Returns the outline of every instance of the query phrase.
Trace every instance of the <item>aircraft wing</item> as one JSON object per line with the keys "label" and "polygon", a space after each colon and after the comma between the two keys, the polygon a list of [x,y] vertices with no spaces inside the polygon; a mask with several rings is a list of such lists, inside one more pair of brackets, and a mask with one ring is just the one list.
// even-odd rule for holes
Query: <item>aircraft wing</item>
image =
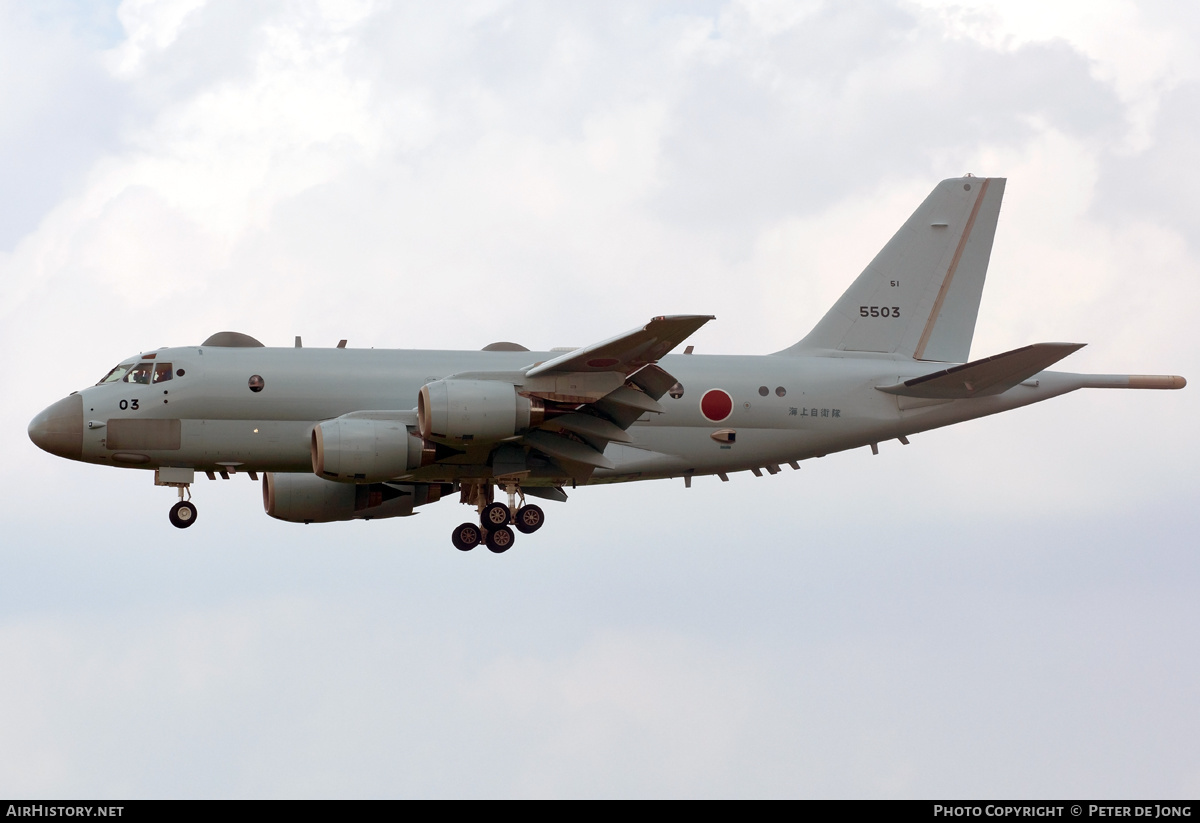
{"label": "aircraft wing", "polygon": [[656,316],[646,325],[601,342],[565,353],[558,357],[535,365],[525,373],[528,378],[566,373],[621,372],[628,375],[647,365],[655,362],[668,353],[713,317],[697,315]]}
{"label": "aircraft wing", "polygon": [[965,399],[999,394],[1021,383],[1086,345],[1071,343],[1039,343],[935,372],[890,386],[876,388],[880,391],[901,396],[936,399]]}
{"label": "aircraft wing", "polygon": [[529,472],[523,449],[535,451],[559,466],[567,476],[584,483],[597,468],[614,468],[603,452],[609,442],[632,443],[626,430],[643,415],[665,412],[658,401],[678,380],[655,363],[713,317],[701,315],[654,316],[645,326],[516,371],[474,371],[454,374],[444,380],[511,382],[519,395],[545,403],[545,422],[517,436],[495,440],[489,458],[497,477],[518,477]]}
{"label": "aircraft wing", "polygon": [[561,402],[579,402],[572,412],[548,419],[542,426],[524,435],[521,442],[561,465],[575,480],[584,481],[597,468],[614,468],[603,453],[608,442],[633,442],[626,430],[643,414],[664,412],[658,401],[677,380],[654,363],[713,317],[696,315],[657,316],[643,327],[536,365],[526,372],[524,388],[532,394]]}

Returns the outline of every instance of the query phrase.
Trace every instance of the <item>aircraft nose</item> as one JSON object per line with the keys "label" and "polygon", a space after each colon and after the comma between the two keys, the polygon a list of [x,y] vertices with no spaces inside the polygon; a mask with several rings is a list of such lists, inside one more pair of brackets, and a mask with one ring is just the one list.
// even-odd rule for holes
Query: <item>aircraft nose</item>
{"label": "aircraft nose", "polygon": [[70,459],[79,460],[82,455],[83,425],[82,396],[72,395],[58,401],[45,409],[32,420],[28,429],[29,436],[33,443],[47,452]]}

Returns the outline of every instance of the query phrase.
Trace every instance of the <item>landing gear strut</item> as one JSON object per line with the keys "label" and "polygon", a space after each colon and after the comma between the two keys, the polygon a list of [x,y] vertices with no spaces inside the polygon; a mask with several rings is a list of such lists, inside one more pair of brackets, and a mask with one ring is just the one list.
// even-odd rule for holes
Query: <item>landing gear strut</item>
{"label": "landing gear strut", "polygon": [[[541,508],[535,505],[525,503],[525,497],[516,483],[508,483],[503,487],[508,497],[508,505],[493,500],[493,487],[486,483],[473,483],[462,488],[461,503],[476,506],[479,515],[480,527],[470,523],[460,524],[452,534],[452,543],[459,550],[467,552],[482,542],[494,553],[504,553],[514,544],[515,536],[512,527],[525,534],[533,533],[544,524],[545,516]],[[519,494],[521,506],[516,505]]]}
{"label": "landing gear strut", "polygon": [[181,529],[191,526],[197,518],[197,508],[191,501],[190,486],[194,479],[194,469],[181,467],[161,467],[155,470],[154,482],[156,486],[165,486],[174,488],[178,490],[179,501],[170,509],[169,518],[172,525]]}

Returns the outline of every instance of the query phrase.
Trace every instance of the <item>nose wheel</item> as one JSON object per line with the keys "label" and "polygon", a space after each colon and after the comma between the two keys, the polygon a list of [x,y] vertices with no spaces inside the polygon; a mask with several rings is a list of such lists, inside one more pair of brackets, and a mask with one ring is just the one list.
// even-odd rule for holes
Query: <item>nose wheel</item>
{"label": "nose wheel", "polygon": [[[178,489],[179,501],[170,509],[169,518],[172,525],[180,529],[189,528],[195,521],[198,514],[197,508],[190,500],[189,483],[170,483],[162,485],[171,485]],[[185,493],[189,499],[185,499]]]}
{"label": "nose wheel", "polygon": [[169,513],[169,518],[172,525],[181,529],[189,527],[194,523],[197,516],[197,507],[189,501],[185,501],[181,500],[172,507]]}

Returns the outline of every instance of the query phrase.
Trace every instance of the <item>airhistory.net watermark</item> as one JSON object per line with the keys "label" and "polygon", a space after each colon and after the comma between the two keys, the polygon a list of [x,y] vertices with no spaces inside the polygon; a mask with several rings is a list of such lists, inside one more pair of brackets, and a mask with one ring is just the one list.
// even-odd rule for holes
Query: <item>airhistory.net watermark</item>
{"label": "airhistory.net watermark", "polygon": [[34,804],[24,805],[8,804],[5,814],[6,817],[122,817],[125,806],[62,805],[56,805]]}

